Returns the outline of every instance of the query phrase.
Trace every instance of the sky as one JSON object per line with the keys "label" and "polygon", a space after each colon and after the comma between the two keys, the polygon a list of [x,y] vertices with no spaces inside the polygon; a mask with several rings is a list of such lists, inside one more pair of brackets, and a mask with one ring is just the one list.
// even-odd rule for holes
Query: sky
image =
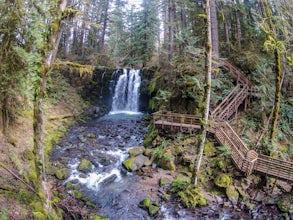
{"label": "sky", "polygon": [[140,8],[142,3],[142,0],[127,0],[127,1],[130,6],[133,5],[137,8]]}

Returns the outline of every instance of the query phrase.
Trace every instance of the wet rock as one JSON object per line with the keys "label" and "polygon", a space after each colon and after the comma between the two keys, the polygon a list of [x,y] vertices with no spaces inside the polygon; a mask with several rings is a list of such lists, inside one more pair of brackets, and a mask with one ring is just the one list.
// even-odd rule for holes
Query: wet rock
{"label": "wet rock", "polygon": [[143,154],[143,153],[145,150],[146,149],[142,146],[137,146],[129,150],[129,153],[131,157],[133,157]]}
{"label": "wet rock", "polygon": [[118,175],[114,174],[108,177],[104,180],[102,182],[103,185],[106,185],[110,183],[114,182],[117,177],[117,176]]}
{"label": "wet rock", "polygon": [[82,173],[78,176],[81,178],[87,178],[87,175]]}
{"label": "wet rock", "polygon": [[89,160],[85,159],[82,159],[82,160],[78,166],[78,167],[77,169],[81,172],[87,173],[91,171],[92,169],[92,164]]}
{"label": "wet rock", "polygon": [[110,158],[107,157],[103,157],[99,159],[99,163],[103,165],[103,166],[107,166],[111,164],[111,162]]}
{"label": "wet rock", "polygon": [[79,180],[78,182],[78,179],[74,179],[70,181],[72,184],[78,184]]}
{"label": "wet rock", "polygon": [[121,148],[123,148],[125,145],[125,143],[119,143],[118,147]]}
{"label": "wet rock", "polygon": [[226,194],[228,198],[232,203],[234,205],[236,205],[238,203],[239,195],[239,194],[234,187],[235,186],[230,186],[226,188]]}
{"label": "wet rock", "polygon": [[139,169],[144,166],[148,166],[151,165],[151,161],[146,157],[144,155],[140,155],[136,157],[132,157],[124,161],[123,162],[124,167],[129,171],[135,171]]}

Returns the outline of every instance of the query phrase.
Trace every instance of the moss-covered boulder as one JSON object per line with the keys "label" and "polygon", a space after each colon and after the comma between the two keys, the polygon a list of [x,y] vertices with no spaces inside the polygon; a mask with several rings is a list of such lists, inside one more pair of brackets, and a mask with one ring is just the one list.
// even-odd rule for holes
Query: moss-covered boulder
{"label": "moss-covered boulder", "polygon": [[154,204],[151,204],[149,207],[148,211],[150,216],[156,216],[158,213],[159,215],[160,207]]}
{"label": "moss-covered boulder", "polygon": [[217,187],[227,188],[231,183],[231,178],[227,175],[222,173],[220,174],[216,177],[214,181],[215,185],[219,186]]}
{"label": "moss-covered boulder", "polygon": [[86,159],[82,159],[80,163],[81,164],[79,164],[77,169],[81,172],[87,173],[91,171],[92,170],[92,166],[93,166],[91,162],[90,161]]}
{"label": "moss-covered boulder", "polygon": [[151,199],[149,198],[145,198],[145,199],[141,201],[139,206],[144,209],[148,209],[150,207],[151,203]]}
{"label": "moss-covered boulder", "polygon": [[146,148],[143,154],[148,157],[150,158],[152,154],[153,150],[148,148],[147,150]]}
{"label": "moss-covered boulder", "polygon": [[285,213],[288,212],[293,213],[293,195],[290,195],[283,197],[278,200],[277,205],[280,210],[280,211]]}
{"label": "moss-covered boulder", "polygon": [[63,180],[68,178],[70,176],[70,172],[67,168],[64,168],[60,169],[56,169],[55,171],[55,175],[59,180]]}
{"label": "moss-covered boulder", "polygon": [[234,205],[236,205],[238,201],[239,197],[239,193],[237,191],[233,186],[230,186],[226,188],[226,194],[228,198],[232,203]]}
{"label": "moss-covered boulder", "polygon": [[145,149],[143,146],[137,146],[129,150],[129,153],[130,157],[135,157],[139,155],[144,153]]}
{"label": "moss-covered boulder", "polygon": [[24,149],[23,155],[24,159],[28,160],[29,161],[33,160],[34,159],[34,155],[32,151],[28,149],[26,149],[25,151]]}
{"label": "moss-covered boulder", "polygon": [[136,157],[132,157],[122,162],[123,166],[129,171],[135,171],[143,167],[143,166],[147,166],[151,165],[151,161],[145,156],[141,154]]}
{"label": "moss-covered boulder", "polygon": [[162,157],[162,158],[159,159],[158,164],[160,167],[166,170],[170,170],[172,171],[176,170],[175,162],[175,158],[172,153],[170,149],[169,149],[167,150],[166,150]]}

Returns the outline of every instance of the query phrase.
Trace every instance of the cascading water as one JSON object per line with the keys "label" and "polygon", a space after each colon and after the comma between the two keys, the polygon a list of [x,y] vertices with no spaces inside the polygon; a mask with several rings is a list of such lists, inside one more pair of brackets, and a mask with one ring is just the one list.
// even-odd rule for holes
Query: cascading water
{"label": "cascading water", "polygon": [[[110,114],[125,113],[138,113],[139,109],[139,101],[140,89],[141,81],[140,70],[134,69],[123,69],[123,71],[120,75],[116,83],[115,84],[114,97],[113,95],[112,108]],[[117,75],[117,72],[113,73]]]}

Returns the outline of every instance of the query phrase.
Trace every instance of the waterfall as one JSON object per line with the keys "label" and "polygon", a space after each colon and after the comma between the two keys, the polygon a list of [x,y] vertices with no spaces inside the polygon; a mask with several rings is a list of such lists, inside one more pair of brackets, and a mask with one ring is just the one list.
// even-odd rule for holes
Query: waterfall
{"label": "waterfall", "polygon": [[[134,69],[123,69],[123,73],[120,73],[119,77],[115,85],[114,93],[112,103],[112,109],[110,113],[111,114],[120,113],[124,112],[125,113],[138,113],[139,109],[139,98],[141,81],[140,70]],[[113,74],[117,75],[117,71]]]}

